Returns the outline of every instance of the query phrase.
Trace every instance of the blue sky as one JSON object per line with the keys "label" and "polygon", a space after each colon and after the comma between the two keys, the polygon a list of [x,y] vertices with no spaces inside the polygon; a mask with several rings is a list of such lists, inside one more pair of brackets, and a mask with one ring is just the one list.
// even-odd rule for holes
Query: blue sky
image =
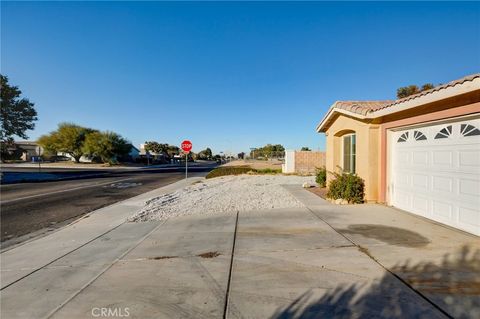
{"label": "blue sky", "polygon": [[36,129],[29,134],[31,140],[54,129],[59,122],[68,121],[99,129],[116,131],[136,144],[149,140],[178,144],[185,138],[191,139],[196,152],[209,145],[215,151],[246,151],[251,147],[272,143],[280,143],[292,149],[308,146],[313,149],[325,149],[324,137],[315,132],[315,127],[334,100],[394,99],[397,87],[410,84],[443,83],[480,71],[480,4],[473,2],[366,3],[286,2],[243,3],[221,2],[198,3],[122,2],[1,2],[1,71],[35,103],[39,116]]}

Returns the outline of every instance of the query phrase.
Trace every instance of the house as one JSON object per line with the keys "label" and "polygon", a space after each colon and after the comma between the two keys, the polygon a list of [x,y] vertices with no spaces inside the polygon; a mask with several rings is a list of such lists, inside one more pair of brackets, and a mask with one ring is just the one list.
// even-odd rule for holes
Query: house
{"label": "house", "polygon": [[[326,134],[326,169],[330,172],[342,169],[346,172],[355,173],[365,180],[365,201],[384,203],[398,208],[480,236],[480,74],[474,74],[396,101],[338,101],[333,104],[316,128],[317,132]],[[328,173],[328,180],[333,179],[332,175]]]}
{"label": "house", "polygon": [[133,161],[135,161],[138,157],[139,159],[140,154],[140,150],[133,145],[134,144],[129,144],[130,148],[130,150],[128,154],[129,158]]}
{"label": "house", "polygon": [[44,153],[43,147],[39,146],[36,142],[28,141],[15,141],[14,146],[11,150],[11,152],[18,154],[20,159],[24,161],[32,161],[32,159],[39,156],[39,155],[43,155]]}

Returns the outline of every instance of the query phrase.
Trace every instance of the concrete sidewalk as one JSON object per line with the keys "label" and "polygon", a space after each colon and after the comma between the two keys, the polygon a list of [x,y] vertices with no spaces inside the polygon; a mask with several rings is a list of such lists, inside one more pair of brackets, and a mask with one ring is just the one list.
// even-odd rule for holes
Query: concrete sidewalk
{"label": "concrete sidewalk", "polygon": [[[259,211],[221,216],[188,216],[171,219],[163,223],[120,223],[111,216],[123,216],[142,205],[147,195],[103,214],[93,214],[88,218],[100,218],[90,224],[80,225],[83,231],[66,228],[66,233],[18,247],[2,254],[1,318],[93,318],[102,316],[137,318],[417,318],[443,318],[449,315],[474,318],[479,308],[474,290],[462,290],[478,287],[478,273],[472,275],[469,269],[472,256],[470,251],[462,261],[464,285],[452,286],[443,303],[423,292],[401,276],[401,270],[423,285],[430,285],[422,278],[423,273],[433,269],[432,290],[449,278],[447,274],[438,281],[436,268],[420,266],[420,260],[430,266],[441,254],[444,241],[449,241],[443,253],[465,246],[472,247],[478,243],[474,237],[377,205],[336,206],[329,204],[298,186],[292,186],[287,189],[307,206],[302,208]],[[357,227],[360,220],[364,224],[391,227],[389,223],[397,222],[394,233]],[[399,232],[400,227],[426,232],[419,237],[408,232]],[[410,256],[415,256],[411,263],[397,269],[388,263],[404,265]],[[410,249],[410,255],[399,255],[402,249]],[[110,223],[110,228],[99,229],[103,223]],[[455,298],[450,304],[447,297]],[[4,254],[9,254],[4,264]],[[457,272],[456,267],[447,270]]]}
{"label": "concrete sidewalk", "polygon": [[150,199],[186,186],[202,178],[197,177],[193,178],[189,178],[188,181],[183,180],[166,186],[94,211],[84,216],[80,219],[44,237],[31,241],[25,242],[18,246],[10,247],[1,253],[1,287],[2,289],[25,276],[37,270],[71,252],[107,234],[116,228],[125,223],[127,218],[144,206],[145,202]]}

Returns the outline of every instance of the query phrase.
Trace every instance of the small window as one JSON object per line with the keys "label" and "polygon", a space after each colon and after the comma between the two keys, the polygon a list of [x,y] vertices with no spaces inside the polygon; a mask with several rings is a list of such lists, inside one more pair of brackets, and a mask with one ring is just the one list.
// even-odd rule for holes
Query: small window
{"label": "small window", "polygon": [[421,132],[419,131],[414,131],[414,136],[415,140],[419,141],[420,140],[427,140],[426,136]]}
{"label": "small window", "polygon": [[435,139],[437,139],[448,138],[452,133],[452,126],[450,125],[441,130],[436,134]]}
{"label": "small window", "polygon": [[398,142],[406,142],[408,138],[409,133],[407,132],[406,132],[402,134],[397,141]]}
{"label": "small window", "polygon": [[343,171],[347,173],[355,173],[356,171],[355,166],[356,168],[356,135],[354,134],[348,134],[350,135],[345,135],[343,138]]}
{"label": "small window", "polygon": [[461,124],[461,134],[466,137],[469,136],[475,136],[480,135],[480,130],[472,125],[466,124]]}

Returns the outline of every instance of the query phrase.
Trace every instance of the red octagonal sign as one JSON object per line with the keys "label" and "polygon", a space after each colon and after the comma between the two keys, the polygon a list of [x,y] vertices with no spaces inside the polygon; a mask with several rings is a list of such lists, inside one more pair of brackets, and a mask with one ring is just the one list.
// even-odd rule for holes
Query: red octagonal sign
{"label": "red octagonal sign", "polygon": [[186,152],[190,152],[192,148],[192,143],[188,140],[184,140],[181,144],[181,146],[182,150]]}

